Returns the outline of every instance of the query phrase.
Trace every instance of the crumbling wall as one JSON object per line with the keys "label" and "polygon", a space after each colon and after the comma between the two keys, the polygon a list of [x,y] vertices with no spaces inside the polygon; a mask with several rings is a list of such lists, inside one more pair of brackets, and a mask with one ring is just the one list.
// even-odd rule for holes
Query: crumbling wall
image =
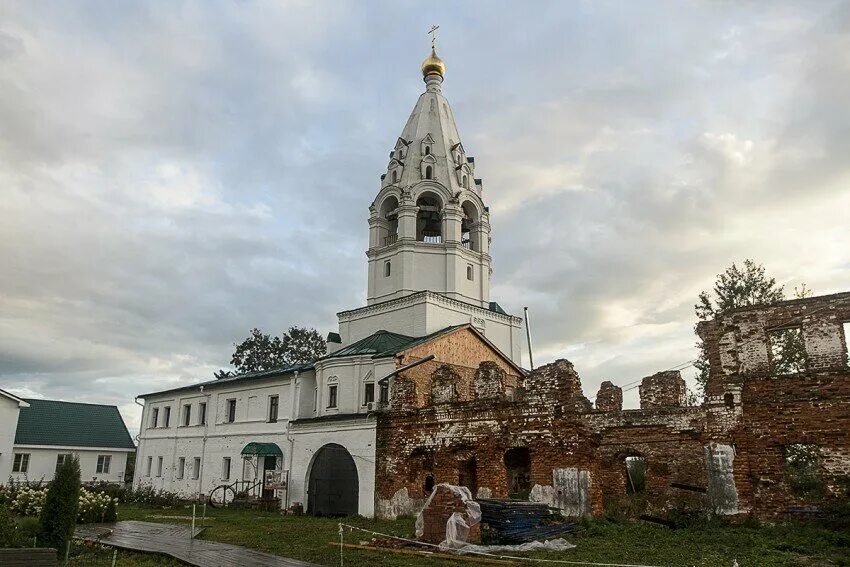
{"label": "crumbling wall", "polygon": [[686,405],[687,391],[686,384],[679,371],[663,371],[644,378],[639,386],[640,409],[647,409],[671,407],[681,407]]}
{"label": "crumbling wall", "polygon": [[621,411],[623,408],[623,393],[621,388],[608,381],[603,381],[597,394],[595,405],[597,410],[602,411]]}
{"label": "crumbling wall", "polygon": [[[529,498],[558,506],[566,515],[601,514],[634,496],[626,474],[626,459],[641,458],[646,470],[639,497],[648,513],[663,515],[674,508],[706,507],[720,514],[752,514],[766,518],[785,517],[791,507],[814,504],[838,496],[850,471],[850,378],[842,323],[850,320],[850,292],[728,312],[697,327],[706,345],[710,368],[705,402],[699,407],[687,407],[685,383],[679,372],[662,372],[644,378],[640,387],[641,410],[622,410],[622,389],[605,381],[597,394],[595,411],[584,395],[578,373],[570,362],[562,359],[539,368],[521,379],[494,359],[475,360],[481,345],[464,350],[459,338],[442,356],[470,353],[461,365],[438,359],[405,372],[398,383],[409,377],[411,386],[402,387],[390,410],[378,416],[378,461],[376,487],[379,506],[396,513],[420,506],[435,483],[465,484],[481,496],[508,497],[511,486],[505,454],[520,447],[530,462],[520,477],[530,485]],[[777,375],[771,370],[770,329],[799,325],[808,355],[805,371],[792,375]],[[817,459],[813,473],[823,484],[817,497],[799,494],[788,465],[788,447],[805,444]],[[450,392],[453,381],[455,396],[433,395],[434,389]],[[516,387],[513,397],[505,394]]]}

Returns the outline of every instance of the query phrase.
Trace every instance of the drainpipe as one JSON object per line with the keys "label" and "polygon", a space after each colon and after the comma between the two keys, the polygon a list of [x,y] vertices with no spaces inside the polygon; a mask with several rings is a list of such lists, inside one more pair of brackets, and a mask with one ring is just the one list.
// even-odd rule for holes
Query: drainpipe
{"label": "drainpipe", "polygon": [[[134,398],[134,402],[142,408],[142,418],[140,421],[140,427],[139,432],[136,437],[138,445],[136,449],[136,462],[134,465],[134,473],[133,478],[131,482],[131,487],[135,485],[136,475],[139,470],[138,464],[139,462],[139,457],[142,451],[142,444],[143,440],[141,436],[142,431],[144,426],[144,409],[145,405],[138,402],[139,397],[138,396]],[[127,464],[125,460],[125,476],[126,474],[126,470]]]}
{"label": "drainpipe", "polygon": [[[207,435],[209,424],[211,411],[210,396],[208,393],[205,397],[206,402],[206,406],[204,418],[204,427],[202,441],[202,448],[200,466],[200,471],[198,477],[198,496],[202,495],[203,485],[203,476],[205,468],[205,450],[207,439]],[[204,387],[202,384],[199,388],[200,393],[204,394]]]}
{"label": "drainpipe", "polygon": [[532,346],[530,328],[529,318],[528,311],[528,307],[524,307],[524,311],[526,331],[527,337],[529,357],[529,362],[530,370],[534,370],[532,351]]}

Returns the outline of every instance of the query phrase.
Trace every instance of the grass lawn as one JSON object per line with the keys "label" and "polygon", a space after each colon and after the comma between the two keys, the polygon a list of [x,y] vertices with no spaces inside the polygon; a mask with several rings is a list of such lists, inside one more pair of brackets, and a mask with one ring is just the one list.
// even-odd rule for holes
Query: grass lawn
{"label": "grass lawn", "polygon": [[[577,548],[566,552],[533,554],[529,557],[605,563],[623,563],[665,566],[731,567],[736,558],[740,567],[818,566],[850,566],[850,534],[803,526],[714,526],[705,528],[672,530],[648,524],[619,524],[599,520],[583,523],[580,532],[568,538]],[[338,519],[284,516],[271,513],[208,509],[207,529],[201,538],[235,544],[324,565],[339,565],[339,549],[327,545],[338,540]],[[467,562],[438,560],[391,553],[344,549],[345,565],[394,566],[422,566],[475,565]],[[126,504],[119,506],[119,521],[128,519],[180,523],[172,516],[191,516],[191,506],[161,509]],[[344,522],[378,532],[409,537],[413,531],[413,519],[390,521],[347,518]],[[152,557],[148,563],[137,563],[129,554],[119,565],[160,566],[173,564],[167,560]],[[345,531],[345,542],[354,543],[369,539],[366,534]]]}

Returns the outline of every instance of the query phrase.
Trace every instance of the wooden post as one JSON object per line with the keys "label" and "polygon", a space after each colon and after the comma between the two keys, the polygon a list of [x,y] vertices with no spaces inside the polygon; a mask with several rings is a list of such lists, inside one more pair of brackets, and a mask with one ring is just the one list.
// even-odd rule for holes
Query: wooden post
{"label": "wooden post", "polygon": [[196,510],[196,506],[194,503],[192,506],[192,521],[191,528],[189,536],[191,541],[193,538],[195,526]]}

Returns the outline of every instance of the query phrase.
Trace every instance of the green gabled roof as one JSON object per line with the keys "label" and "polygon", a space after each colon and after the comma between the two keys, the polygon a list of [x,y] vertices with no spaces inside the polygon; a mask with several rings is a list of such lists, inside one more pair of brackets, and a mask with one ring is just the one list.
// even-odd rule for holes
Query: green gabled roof
{"label": "green gabled roof", "polygon": [[398,349],[414,340],[416,338],[383,330],[380,330],[375,333],[321,358],[324,359],[337,358],[349,356],[368,355],[373,355],[394,349]]}
{"label": "green gabled roof", "polygon": [[135,449],[135,445],[116,406],[37,399],[25,399],[29,407],[20,409],[15,439],[15,445],[40,445],[93,447]]}

